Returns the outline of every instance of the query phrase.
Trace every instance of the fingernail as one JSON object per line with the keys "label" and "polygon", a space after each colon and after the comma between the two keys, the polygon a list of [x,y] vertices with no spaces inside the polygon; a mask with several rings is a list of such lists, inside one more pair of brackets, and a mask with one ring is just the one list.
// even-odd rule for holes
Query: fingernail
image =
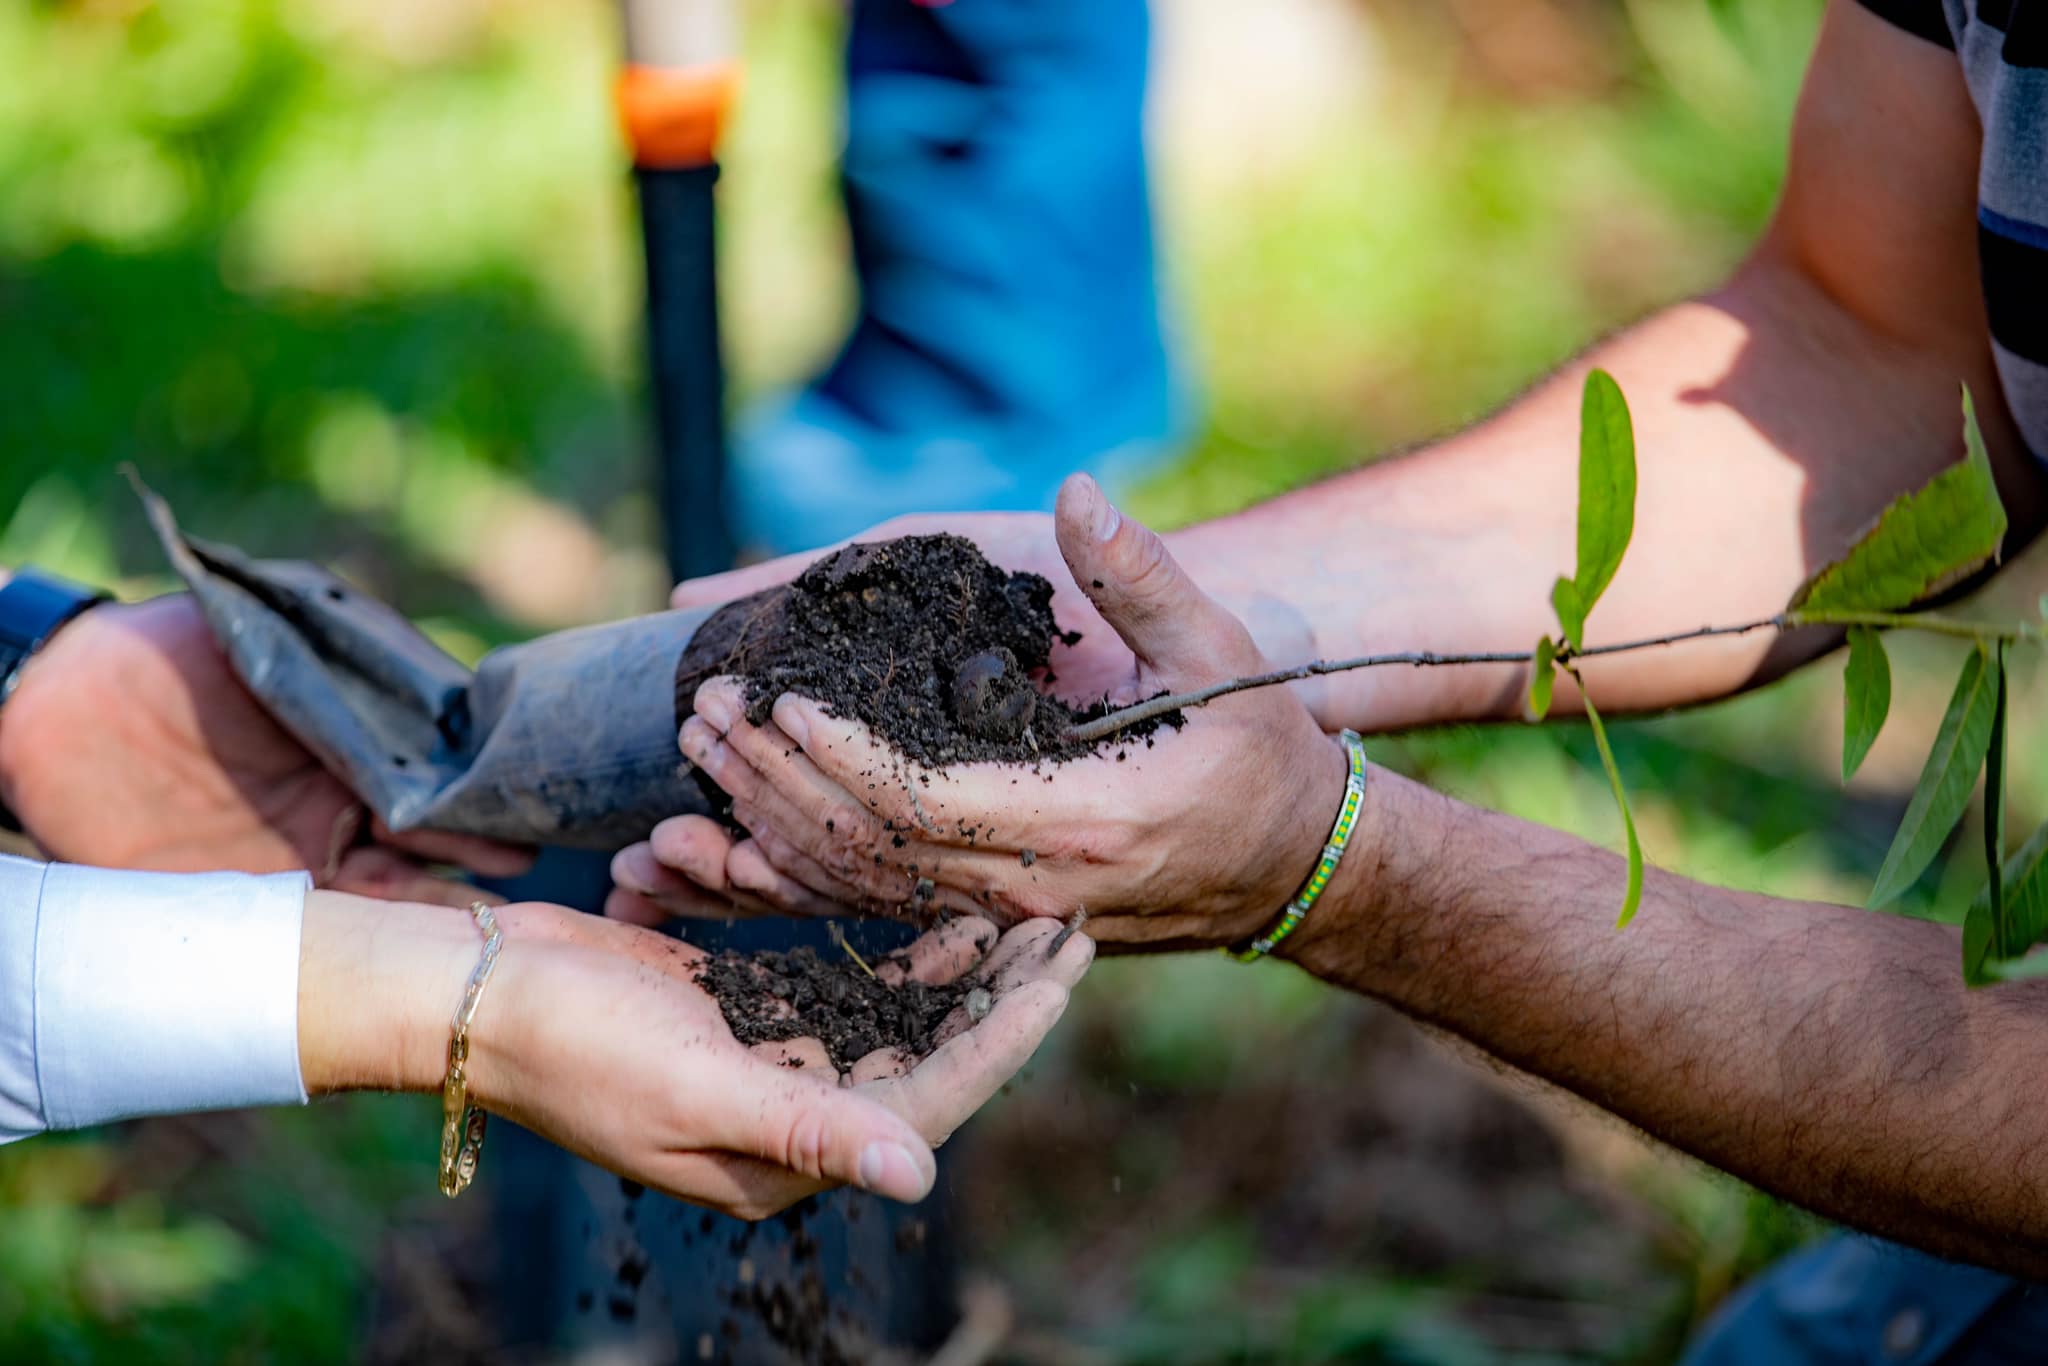
{"label": "fingernail", "polygon": [[1098,484],[1095,491],[1096,495],[1093,517],[1093,532],[1098,542],[1106,542],[1113,538],[1122,525],[1122,515]]}
{"label": "fingernail", "polygon": [[684,726],[679,735],[679,747],[684,756],[701,767],[706,765],[717,744],[717,737],[709,722],[700,717],[692,717]]}
{"label": "fingernail", "polygon": [[803,707],[791,696],[786,695],[777,701],[773,710],[774,721],[799,748],[805,747],[808,739],[808,726]]}
{"label": "fingernail", "polygon": [[642,862],[646,854],[640,847],[634,846],[620,851],[613,861],[611,868],[612,879],[615,885],[643,895],[652,895],[652,886]]}
{"label": "fingernail", "polygon": [[929,1187],[925,1174],[916,1160],[906,1148],[893,1142],[877,1141],[865,1147],[859,1162],[859,1179],[862,1187],[874,1193],[905,1202],[920,1201],[928,1193]]}
{"label": "fingernail", "polygon": [[707,688],[699,690],[694,705],[694,711],[722,735],[730,731],[737,718],[737,710],[730,696],[722,689]]}

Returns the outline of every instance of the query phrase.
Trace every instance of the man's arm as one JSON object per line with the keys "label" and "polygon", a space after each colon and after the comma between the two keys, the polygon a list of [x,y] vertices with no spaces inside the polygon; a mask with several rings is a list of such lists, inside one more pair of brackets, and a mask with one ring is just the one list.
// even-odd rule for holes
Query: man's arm
{"label": "man's arm", "polygon": [[1957,933],[1950,927],[1843,907],[1727,891],[1650,869],[1641,913],[1625,932],[1613,927],[1626,869],[1619,858],[1550,829],[1467,806],[1375,769],[1361,829],[1328,894],[1281,950],[1305,969],[1465,1037],[1513,1066],[1549,1079],[1711,1164],[1846,1224],[2026,1277],[2048,1276],[2048,1111],[2039,1102],[2038,1079],[2048,1065],[2048,982],[1970,991],[1959,980]]}
{"label": "man's arm", "polygon": [[[2044,515],[2042,476],[2017,439],[1993,366],[1977,268],[1975,209],[1980,128],[1955,55],[1840,0],[1828,13],[1795,121],[1785,193],[1763,242],[1721,289],[1664,311],[1600,345],[1490,421],[1435,444],[1166,538],[1193,578],[1249,624],[1265,654],[1277,664],[1399,650],[1525,650],[1555,625],[1547,594],[1574,560],[1578,399],[1587,367],[1604,366],[1620,380],[1636,420],[1639,472],[1635,533],[1626,561],[1589,625],[1595,644],[1772,616],[1815,569],[1837,557],[1888,502],[1961,457],[1959,384],[1971,385],[2019,544],[2036,532]],[[1833,644],[1825,631],[1777,640],[1764,633],[1585,663],[1607,710],[1654,709],[1710,699],[1767,679]],[[1368,730],[1518,714],[1525,669],[1370,671],[1297,686],[1325,727]],[[1130,689],[1135,666],[1064,572],[1046,519],[1031,514],[898,518],[865,538],[943,529],[973,536],[996,562],[1053,578],[1062,625],[1083,631],[1080,648],[1054,653],[1061,686],[1077,697]],[[683,585],[678,605],[720,601],[791,576],[804,560],[792,558]]]}
{"label": "man's arm", "polygon": [[[1252,623],[1266,652],[1284,662],[1406,649],[1526,649],[1553,624],[1549,585],[1574,562],[1578,398],[1588,366],[1610,369],[1629,398],[1638,437],[1639,487],[1633,545],[1589,628],[1594,641],[1628,640],[1773,615],[1814,570],[1837,556],[1889,501],[1961,456],[1958,384],[1972,387],[2020,542],[2041,525],[2041,480],[2013,430],[1993,367],[1977,269],[1975,214],[1979,125],[1955,56],[1841,0],[1828,13],[1797,113],[1784,197],[1765,239],[1725,287],[1661,313],[1598,347],[1495,418],[1441,443],[1166,538],[1195,579]],[[1762,633],[1586,664],[1591,686],[1609,709],[1662,707],[1712,698],[1768,677],[1832,644],[1824,632],[1775,643]],[[1367,729],[1518,713],[1522,668],[1419,673],[1383,670],[1326,681],[1311,701],[1325,725]],[[1278,596],[1308,630],[1260,631],[1277,613]]]}

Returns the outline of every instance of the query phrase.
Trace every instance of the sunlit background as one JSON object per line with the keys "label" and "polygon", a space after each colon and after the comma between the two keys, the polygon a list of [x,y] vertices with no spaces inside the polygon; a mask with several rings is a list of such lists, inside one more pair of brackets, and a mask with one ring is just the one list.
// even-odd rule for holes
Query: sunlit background
{"label": "sunlit background", "polygon": [[[261,552],[327,559],[423,620],[456,653],[661,603],[639,355],[639,253],[624,157],[609,111],[617,20],[604,0],[20,0],[0,6],[0,555],[145,593],[168,583],[117,467],[134,462],[198,532]],[[1157,0],[1153,147],[1176,329],[1204,384],[1207,415],[1194,451],[1135,500],[1137,512],[1170,525],[1217,513],[1479,416],[1601,333],[1718,279],[1767,218],[1818,0]],[[1194,959],[1101,965],[1041,1059],[945,1165],[962,1192],[978,1294],[1015,1318],[1014,1354],[1027,1362],[1662,1360],[1735,1283],[1818,1226],[1605,1120],[1476,1065],[1389,1014],[1290,972]],[[160,1121],[0,1151],[0,1360],[319,1361],[489,1354],[491,1249],[476,1215],[433,1194],[430,1103],[376,1098],[279,1115]],[[1651,858],[1721,883],[1860,901],[1947,693],[1938,646],[1901,643],[1894,721],[1848,792],[1837,782],[1835,666],[1731,705],[1617,732]],[[801,380],[837,342],[853,297],[834,186],[840,10],[828,0],[750,0],[747,86],[722,181],[725,307],[739,402]],[[1375,743],[1375,755],[1474,800],[1615,842],[1618,823],[1579,729],[1467,729]],[[1911,913],[1954,916],[1975,886],[1967,856],[1917,889]],[[2019,766],[2015,829],[2048,814],[2048,773]],[[2022,685],[2015,752],[2039,752]]]}

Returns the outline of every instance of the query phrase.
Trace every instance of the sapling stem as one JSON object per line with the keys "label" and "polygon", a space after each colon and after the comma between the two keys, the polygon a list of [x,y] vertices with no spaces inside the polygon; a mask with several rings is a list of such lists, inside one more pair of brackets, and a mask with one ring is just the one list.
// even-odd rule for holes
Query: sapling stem
{"label": "sapling stem", "polygon": [[[1145,721],[1179,710],[1202,706],[1223,696],[1329,674],[1386,666],[1433,667],[1459,665],[1533,663],[1534,650],[1457,653],[1398,652],[1335,660],[1316,660],[1270,673],[1232,679],[1185,692],[1155,696],[1070,728],[1066,737],[1070,743],[1090,744]],[[1816,626],[1863,626],[1916,630],[1979,641],[2048,639],[2042,627],[2025,624],[2001,626],[1924,614],[1868,612],[1791,612],[1737,625],[1711,626],[1655,637],[1579,649],[1560,648],[1554,656],[1559,667],[1581,659],[1663,647],[1703,638],[1737,636],[1764,629],[1791,629]]]}

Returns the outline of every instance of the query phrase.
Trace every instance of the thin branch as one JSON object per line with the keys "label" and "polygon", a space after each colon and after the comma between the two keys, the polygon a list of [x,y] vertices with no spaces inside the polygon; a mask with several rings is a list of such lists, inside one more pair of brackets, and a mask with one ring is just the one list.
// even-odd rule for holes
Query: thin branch
{"label": "thin branch", "polygon": [[[1089,744],[1142,722],[1185,708],[1198,707],[1226,695],[1334,673],[1391,665],[1424,666],[1533,663],[1534,651],[1440,653],[1424,651],[1381,654],[1338,660],[1315,660],[1296,667],[1219,683],[1187,692],[1153,697],[1073,727],[1065,736],[1070,743]],[[1703,638],[1741,635],[1765,628],[1788,629],[1819,626],[1867,626],[1885,629],[1910,629],[1986,643],[1994,641],[2048,641],[2048,628],[2025,623],[2004,626],[1920,613],[1844,611],[1796,611],[1734,626],[1707,626],[1680,633],[1577,650],[1560,649],[1554,657],[1560,667],[1573,660],[1666,646]]]}
{"label": "thin branch", "polygon": [[[1071,743],[1088,744],[1144,721],[1181,709],[1200,706],[1226,695],[1334,673],[1394,665],[1420,667],[1533,662],[1533,651],[1461,653],[1403,652],[1336,660],[1317,660],[1287,669],[1222,682],[1187,692],[1156,696],[1071,728],[1066,737]],[[1635,641],[1561,651],[1555,656],[1560,666],[1576,659],[1671,645],[1701,638],[1740,635],[1767,628],[1787,626],[1787,618],[1782,615],[1734,626],[1706,626],[1683,632]]]}

